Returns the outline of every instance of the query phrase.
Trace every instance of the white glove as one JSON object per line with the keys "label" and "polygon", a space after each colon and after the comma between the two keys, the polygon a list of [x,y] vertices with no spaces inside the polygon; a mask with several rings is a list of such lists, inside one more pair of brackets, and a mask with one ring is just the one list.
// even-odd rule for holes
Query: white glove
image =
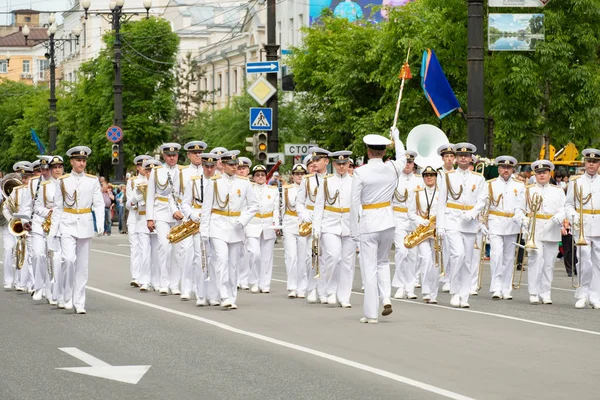
{"label": "white glove", "polygon": [[463,213],[461,216],[461,220],[464,222],[469,223],[473,220],[473,217],[468,213]]}
{"label": "white glove", "polygon": [[200,212],[196,211],[192,211],[189,217],[189,219],[190,219],[195,222],[198,223],[200,222]]}
{"label": "white glove", "polygon": [[521,227],[523,231],[527,231],[527,230],[529,226],[530,219],[528,217],[524,217],[521,222]]}
{"label": "white glove", "polygon": [[429,220],[426,219],[421,217],[418,217],[417,224],[419,226],[427,226],[429,224]]}
{"label": "white glove", "polygon": [[139,204],[140,203],[143,202],[144,198],[142,194],[137,192],[136,190],[135,197],[135,198]]}
{"label": "white glove", "polygon": [[360,236],[356,235],[352,235],[351,238],[354,243],[359,244],[360,242]]}
{"label": "white glove", "polygon": [[562,220],[560,220],[555,214],[553,217],[552,215],[551,221],[556,224],[560,226],[562,226]]}
{"label": "white glove", "polygon": [[312,222],[312,216],[310,213],[306,212],[303,212],[299,214],[300,222]]}
{"label": "white glove", "polygon": [[522,220],[519,216],[515,215],[516,216],[511,217],[511,221],[515,224],[520,226],[522,222]]}
{"label": "white glove", "polygon": [[58,237],[54,236],[48,236],[47,239],[47,246],[48,250],[53,251],[60,251],[60,240]]}
{"label": "white glove", "polygon": [[441,238],[444,238],[446,236],[446,232],[444,228],[437,228],[436,231],[437,235]]}
{"label": "white glove", "polygon": [[242,230],[244,229],[244,225],[238,220],[236,220],[234,224],[234,228],[237,229],[242,229]]}
{"label": "white glove", "polygon": [[483,236],[487,236],[488,234],[488,229],[484,224],[480,224],[479,229],[482,232]]}
{"label": "white glove", "polygon": [[392,137],[395,141],[399,140],[399,129],[398,131],[397,127],[392,127],[391,126],[390,131]]}

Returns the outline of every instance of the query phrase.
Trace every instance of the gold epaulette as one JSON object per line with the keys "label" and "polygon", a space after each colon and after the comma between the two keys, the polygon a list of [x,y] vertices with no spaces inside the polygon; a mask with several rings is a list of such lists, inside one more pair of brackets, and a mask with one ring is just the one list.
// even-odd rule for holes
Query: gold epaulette
{"label": "gold epaulette", "polygon": [[471,171],[469,172],[475,175],[478,175],[483,177],[480,173],[473,171]]}
{"label": "gold epaulette", "polygon": [[490,179],[486,182],[490,183],[495,181],[496,179],[497,181],[497,178],[494,178]]}
{"label": "gold epaulette", "polygon": [[516,182],[525,184],[524,183],[524,182],[516,178],[512,177],[511,180],[515,181]]}
{"label": "gold epaulette", "polygon": [[583,175],[572,175],[569,179],[569,181],[573,181],[578,179]]}
{"label": "gold epaulette", "polygon": [[527,190],[528,189],[536,185],[534,184],[536,183],[532,184],[526,185]]}
{"label": "gold epaulette", "polygon": [[93,174],[88,174],[86,173],[85,175],[91,178],[98,179],[98,176],[92,175]]}
{"label": "gold epaulette", "polygon": [[218,174],[213,176],[209,179],[213,180],[216,180],[221,178],[221,176],[222,175]]}
{"label": "gold epaulette", "polygon": [[245,180],[249,180],[249,178],[247,177],[236,175],[237,178]]}
{"label": "gold epaulette", "polygon": [[287,185],[283,185],[283,188],[288,189],[293,187],[295,185],[289,184]]}
{"label": "gold epaulette", "polygon": [[190,180],[197,180],[201,178],[201,176],[197,175],[199,176],[196,176],[190,177]]}
{"label": "gold epaulette", "polygon": [[51,183],[53,181],[51,180],[47,180],[42,182],[41,181],[41,185],[46,185]]}
{"label": "gold epaulette", "polygon": [[422,178],[422,174],[414,174],[414,177],[421,178]]}
{"label": "gold epaulette", "polygon": [[57,179],[60,179],[61,180],[66,178],[70,176],[70,174],[65,174],[61,176]]}
{"label": "gold epaulette", "polygon": [[562,190],[563,189],[559,186],[554,184],[550,184],[550,186],[556,187]]}
{"label": "gold epaulette", "polygon": [[423,188],[418,187],[414,189],[414,193],[415,192],[423,191],[425,189]]}
{"label": "gold epaulette", "polygon": [[308,179],[314,176],[314,172],[313,174],[304,175],[303,179],[304,177],[304,179]]}
{"label": "gold epaulette", "polygon": [[181,170],[185,169],[189,167],[188,165],[179,165],[177,166],[179,170]]}
{"label": "gold epaulette", "polygon": [[154,169],[158,169],[164,167],[161,165],[153,165],[152,168]]}
{"label": "gold epaulette", "polygon": [[457,171],[455,170],[449,170],[451,171],[447,171],[444,173],[449,174],[454,173]]}
{"label": "gold epaulette", "polygon": [[334,176],[334,174],[327,174],[322,177],[325,179],[327,179]]}

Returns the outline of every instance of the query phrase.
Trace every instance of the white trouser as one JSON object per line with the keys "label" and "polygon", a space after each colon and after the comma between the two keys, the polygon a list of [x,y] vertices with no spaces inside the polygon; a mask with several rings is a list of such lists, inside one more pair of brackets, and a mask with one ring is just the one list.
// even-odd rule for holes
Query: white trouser
{"label": "white trouser", "polygon": [[14,262],[14,250],[16,242],[16,238],[9,232],[8,226],[4,226],[2,229],[3,235],[3,241],[4,255],[3,259],[4,271],[4,285],[11,285],[19,283],[15,276],[15,272],[13,264]]}
{"label": "white trouser", "polygon": [[538,249],[528,249],[528,288],[530,295],[538,295],[543,298],[549,298],[551,293],[551,285],[553,278],[553,271],[558,250],[558,242],[552,242],[535,240],[535,245]]}
{"label": "white trouser", "polygon": [[403,290],[409,293],[414,293],[414,288],[416,280],[417,248],[408,249],[404,245],[404,238],[411,232],[396,229],[394,233],[395,253],[395,271],[392,282],[392,286]]}
{"label": "white trouser", "polygon": [[138,282],[140,285],[149,284],[154,284],[159,285],[160,282],[157,265],[158,267],[156,256],[158,244],[158,239],[156,234],[152,234],[149,232],[136,233],[139,252],[138,256],[139,268]]}
{"label": "white trouser", "polygon": [[34,279],[32,259],[32,254],[31,237],[28,233],[25,237],[26,242],[24,259],[22,267],[20,271],[20,285],[28,290],[28,291],[33,290],[34,284]]}
{"label": "white trouser", "polygon": [[47,271],[47,257],[46,240],[44,235],[36,233],[32,233],[31,237],[32,247],[32,262],[34,273],[34,290],[38,291],[44,289],[49,281],[49,277]]}
{"label": "white trouser", "polygon": [[270,290],[273,266],[273,257],[275,238],[269,239],[264,239],[264,234],[257,238],[255,237],[247,237],[246,240],[247,251],[250,256],[250,268],[249,279],[248,281],[250,285],[258,285],[260,290]]}
{"label": "white trouser", "polygon": [[322,233],[321,237],[322,255],[321,259],[325,268],[326,274],[320,279],[325,279],[326,285],[326,296],[336,294],[337,298],[340,303],[349,303],[351,293],[354,274],[356,245],[350,236],[341,236],[330,233]]}
{"label": "white trouser", "polygon": [[[194,262],[193,260],[194,270],[195,291],[198,299],[202,299],[219,301],[220,299],[216,284],[216,277],[213,262],[212,252],[210,242],[206,242],[206,253],[207,263],[206,270],[202,270],[202,259],[203,255],[201,247],[201,238],[199,234],[193,235],[194,251]],[[206,281],[208,277],[210,280]]]}
{"label": "white trouser", "polygon": [[360,237],[360,247],[361,273],[363,277],[364,287],[364,298],[363,311],[366,318],[377,319],[380,300],[389,301],[391,290],[390,277],[389,254],[394,238],[394,227],[383,231],[371,233],[363,233]]}
{"label": "white trouser", "polygon": [[[194,272],[195,250],[194,241],[193,237],[189,237],[177,244],[179,247],[181,275],[181,295],[189,295],[193,292],[194,278]],[[195,236],[200,234],[196,234]]]}
{"label": "white trouser", "polygon": [[128,236],[130,247],[130,271],[132,279],[133,280],[139,281],[141,272],[142,265],[141,263],[142,255],[139,243],[139,237],[140,233],[135,232],[136,223],[127,224]]}
{"label": "white trouser", "polygon": [[215,280],[221,301],[228,300],[235,304],[237,297],[237,270],[243,247],[243,242],[228,243],[220,239],[211,238],[210,241],[214,256],[215,276],[211,278]]}
{"label": "white trouser", "polygon": [[450,255],[448,265],[451,272],[450,283],[450,295],[459,294],[461,301],[468,302],[469,295],[472,284],[473,268],[477,268],[477,265],[473,265],[472,261],[475,241],[476,237],[476,233],[468,233],[450,230],[447,230],[444,239],[448,244]]}
{"label": "white trouser", "polygon": [[179,277],[179,269],[176,263],[176,249],[168,241],[167,236],[174,225],[163,221],[155,221],[155,229],[157,236],[158,245],[157,248],[157,260],[159,272],[159,288],[164,290],[177,285]]}
{"label": "white trouser", "polygon": [[503,235],[489,234],[490,252],[490,267],[492,275],[491,279],[490,292],[494,292],[498,291],[505,295],[509,295],[512,290],[512,276],[514,267],[515,251],[515,243],[517,239],[517,234]]}
{"label": "white trouser", "polygon": [[[588,298],[589,302],[595,304],[600,304],[600,237],[585,237],[588,246],[577,246],[577,259],[578,257],[577,271],[581,279],[581,286],[575,291],[575,299]],[[578,238],[578,232],[573,234],[573,238]]]}
{"label": "white trouser", "polygon": [[303,295],[306,293],[307,279],[307,269],[303,255],[306,254],[307,238],[297,235],[291,233],[287,234],[284,231],[284,237],[283,244],[284,248],[287,277],[287,290],[296,290],[298,295]]}
{"label": "white trouser", "polygon": [[[64,303],[64,280],[63,278],[64,270],[62,262],[62,254],[60,248],[60,238],[57,238],[57,245],[56,249],[51,251],[52,258],[52,268],[53,280],[49,275],[50,280],[46,290],[46,298],[50,298],[55,301],[62,303]],[[47,262],[51,261],[48,257]]]}
{"label": "white trouser", "polygon": [[251,265],[250,266],[251,260],[251,256],[248,247],[247,239],[243,246],[242,253],[242,257],[239,264],[238,279],[238,284],[245,287],[249,285],[249,280]]}
{"label": "white trouser", "polygon": [[422,291],[423,295],[429,295],[431,300],[436,300],[438,292],[440,270],[435,266],[434,261],[435,256],[433,247],[434,241],[433,239],[428,239],[417,245],[419,263],[422,267]]}
{"label": "white trouser", "polygon": [[64,274],[63,276],[64,299],[67,303],[71,298],[76,309],[85,308],[86,295],[85,288],[88,278],[88,265],[90,250],[91,238],[77,238],[68,234],[62,234],[61,239],[61,249]]}

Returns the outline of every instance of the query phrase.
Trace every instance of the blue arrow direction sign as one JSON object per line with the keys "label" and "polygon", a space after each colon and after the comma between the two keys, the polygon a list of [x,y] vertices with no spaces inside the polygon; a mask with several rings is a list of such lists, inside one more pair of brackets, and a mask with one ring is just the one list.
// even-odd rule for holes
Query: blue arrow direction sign
{"label": "blue arrow direction sign", "polygon": [[267,61],[265,62],[250,62],[246,63],[246,71],[248,74],[253,73],[277,73],[279,70],[279,61]]}
{"label": "blue arrow direction sign", "polygon": [[250,108],[250,116],[249,118],[250,130],[257,131],[272,131],[272,108]]}

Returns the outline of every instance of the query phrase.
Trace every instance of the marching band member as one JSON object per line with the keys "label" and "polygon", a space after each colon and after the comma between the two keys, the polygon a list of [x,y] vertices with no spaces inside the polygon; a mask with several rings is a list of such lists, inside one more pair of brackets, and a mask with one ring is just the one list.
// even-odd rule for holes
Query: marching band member
{"label": "marching band member", "polygon": [[[410,198],[408,215],[411,221],[416,227],[429,225],[431,219],[436,217],[437,203],[439,194],[436,183],[438,174],[431,166],[427,166],[422,173],[422,178],[424,183],[424,187],[414,189],[414,193]],[[425,240],[416,246],[418,253],[418,261],[422,268],[422,292],[424,301],[431,304],[437,304],[440,271],[435,267],[439,267],[434,264],[435,254],[434,241],[434,237]]]}
{"label": "marching band member", "polygon": [[421,177],[414,174],[414,160],[417,155],[415,151],[405,150],[406,160],[406,164],[402,171],[398,177],[397,185],[392,198],[392,205],[394,213],[395,227],[394,239],[395,249],[395,272],[392,281],[392,286],[398,288],[393,298],[401,299],[403,298],[414,299],[418,298],[414,293],[416,278],[417,252],[417,248],[407,249],[404,245],[404,239],[413,229],[413,225],[409,219],[408,212],[409,197],[415,190],[423,186],[423,181]]}
{"label": "marching band member", "polygon": [[180,186],[180,171],[177,165],[179,151],[181,147],[178,143],[165,143],[160,147],[165,161],[165,166],[155,167],[150,175],[147,190],[146,214],[147,228],[152,232],[156,231],[158,238],[158,257],[157,261],[160,272],[160,280],[159,295],[169,295],[169,290],[174,295],[181,295],[178,285],[180,276],[179,267],[177,261],[177,247],[173,248],[167,238],[171,228],[178,222],[183,220],[184,216],[179,208],[178,193]]}
{"label": "marching band member", "polygon": [[47,271],[47,265],[46,236],[42,229],[42,225],[44,218],[36,212],[36,203],[41,192],[40,190],[46,182],[51,182],[51,173],[48,162],[52,160],[52,156],[38,156],[37,164],[40,170],[40,176],[32,178],[28,183],[29,189],[29,195],[23,205],[23,214],[33,217],[26,224],[29,232],[31,245],[29,249],[34,281],[34,292],[32,298],[35,301],[39,301],[47,295],[51,294],[49,288],[46,294],[46,290],[49,283],[49,277]]}
{"label": "marching band member", "polygon": [[285,257],[285,261],[287,276],[287,283],[288,297],[293,298],[306,298],[307,272],[305,260],[306,248],[308,238],[299,235],[299,219],[296,209],[297,197],[304,176],[307,172],[306,167],[302,164],[295,164],[292,169],[292,184],[284,185],[283,190],[282,212],[283,216],[283,242]]}
{"label": "marching band member", "polygon": [[524,183],[512,177],[518,160],[511,156],[500,156],[495,159],[495,163],[498,167],[499,177],[487,181],[490,208],[489,212],[487,233],[490,246],[490,261],[491,279],[490,292],[492,292],[492,299],[500,299],[511,300],[513,266],[515,254],[515,244],[524,217],[525,203],[525,188]]}
{"label": "marching band member", "polygon": [[[138,235],[137,231],[135,230],[138,218],[137,210],[129,206],[130,202],[127,201],[126,206],[129,211],[127,221],[127,228],[130,247],[130,270],[132,278],[130,285],[132,287],[140,287],[139,281],[140,271],[142,267],[140,263],[142,256],[140,252],[141,248],[139,244]],[[135,181],[141,174],[143,170],[143,161],[153,157],[146,155],[139,155],[134,158],[133,162],[136,166],[137,176],[133,176],[128,179],[126,186],[126,196],[128,200],[130,196],[135,196]],[[145,227],[143,231],[148,230]]]}
{"label": "marching band member", "polygon": [[360,323],[377,323],[378,306],[381,299],[384,308],[381,315],[386,316],[392,313],[389,256],[394,237],[395,226],[391,202],[397,182],[399,172],[403,170],[406,162],[403,145],[399,138],[399,133],[396,128],[392,128],[392,134],[396,150],[396,160],[383,163],[382,159],[390,141],[381,135],[367,135],[362,139],[366,145],[369,162],[355,170],[352,180],[350,220],[351,235],[355,243],[360,242],[360,263],[364,285],[364,302],[363,307],[364,317],[360,318]]}
{"label": "marching band member", "polygon": [[[307,165],[309,169],[313,168],[314,172],[304,176],[304,181],[299,189],[296,203],[296,207],[300,223],[312,223],[315,204],[318,189],[327,171],[327,166],[329,162],[330,151],[317,147],[312,147],[308,149],[310,156],[310,161]],[[318,282],[314,277],[316,272],[311,268],[312,250],[312,240],[308,239],[305,257],[306,268],[308,272],[307,291],[307,302],[316,304],[318,300],[323,304],[327,304],[327,296],[325,290],[325,282]]]}
{"label": "marching band member", "polygon": [[[535,249],[528,249],[528,287],[531,304],[539,304],[540,299],[543,304],[552,304],[551,295],[551,286],[555,261],[559,243],[561,239],[561,229],[565,215],[565,208],[566,198],[565,193],[560,187],[549,184],[551,173],[554,169],[554,164],[547,160],[536,160],[531,166],[535,174],[536,183],[526,186],[526,199],[528,215],[533,218],[533,213],[537,214],[535,220],[530,222],[535,225]],[[535,197],[541,199],[541,203],[536,206]]]}
{"label": "marching band member", "polygon": [[237,297],[237,276],[239,261],[242,255],[243,245],[245,238],[244,228],[254,216],[258,210],[258,204],[249,181],[236,175],[236,171],[239,164],[237,157],[240,151],[235,150],[221,154],[224,174],[213,176],[205,189],[200,229],[201,233],[201,239],[205,241],[209,240],[213,252],[216,283],[221,299],[221,306],[225,308],[237,309],[236,301]]}
{"label": "marching band member", "polygon": [[445,173],[445,178],[441,181],[436,223],[438,227],[437,231],[441,238],[448,243],[449,257],[448,264],[451,275],[450,281],[451,305],[455,307],[470,308],[468,301],[471,288],[473,269],[478,267],[471,262],[477,233],[479,229],[478,215],[485,206],[487,195],[484,178],[479,174],[469,170],[469,164],[476,150],[475,146],[469,143],[460,143],[453,146],[457,157],[458,170]]}
{"label": "marching band member", "polygon": [[212,155],[213,154],[217,154],[215,155],[219,156],[216,166],[216,173],[219,174],[223,174],[224,169],[220,156],[224,153],[228,152],[227,148],[221,147],[216,147],[211,150]]}
{"label": "marching band member", "polygon": [[[219,305],[217,288],[214,280],[215,272],[211,262],[213,258],[211,254],[209,245],[205,247],[206,254],[203,254],[202,244],[199,230],[198,234],[192,235],[194,256],[193,263],[193,277],[197,300],[195,305],[200,307],[208,305]],[[210,153],[203,153],[201,157],[202,159],[202,174],[191,177],[182,204],[182,209],[187,218],[199,223],[201,218],[205,189],[211,182],[211,178],[215,176],[216,164],[220,156]],[[206,265],[202,265],[204,256],[207,261]]]}
{"label": "marching band member", "polygon": [[91,239],[94,235],[94,215],[96,219],[97,235],[103,234],[103,227],[104,203],[99,182],[97,176],[85,174],[87,159],[91,152],[87,146],[76,146],[67,151],[72,167],[72,172],[59,178],[59,190],[56,190],[49,237],[53,242],[60,235],[61,250],[63,265],[63,277],[65,308],[70,310],[74,305],[76,314],[86,314],[85,305],[86,297],[85,288],[88,277],[88,267]]}
{"label": "marching band member", "polygon": [[[250,255],[247,249],[246,243],[244,243],[244,247],[243,256],[239,266],[238,281],[238,287],[243,290],[249,290],[250,288],[248,282],[250,271]],[[250,168],[252,167],[252,163],[250,159],[246,157],[238,157],[239,163],[236,174],[242,177],[248,177],[250,173]]]}
{"label": "marching band member", "polygon": [[274,246],[276,237],[276,231],[274,228],[277,224],[279,220],[279,193],[277,187],[269,186],[266,183],[266,167],[262,165],[256,165],[252,171],[254,184],[251,186],[254,191],[254,196],[258,203],[258,211],[246,226],[245,230],[246,236],[246,244],[249,255],[249,264],[250,268],[249,283],[251,287],[250,291],[253,293],[269,293],[272,275]]}
{"label": "marching band member", "polygon": [[334,305],[340,304],[344,308],[351,308],[350,299],[354,274],[356,245],[350,235],[350,207],[351,201],[352,179],[347,172],[351,151],[339,151],[329,154],[332,158],[335,174],[323,176],[323,184],[318,188],[313,217],[313,240],[319,240],[322,247],[321,266],[321,275],[325,285],[325,292],[327,296],[327,304]]}
{"label": "marching band member", "polygon": [[[60,240],[59,237],[50,238],[47,234],[50,232],[42,229],[45,240],[43,248],[46,258],[44,263],[50,263],[51,268],[47,268],[45,275],[48,277],[45,292],[45,297],[50,305],[62,304],[64,309],[64,284],[62,260]],[[50,178],[42,183],[41,193],[38,197],[36,204],[34,205],[36,214],[42,218],[42,224],[51,223],[52,213],[55,206],[55,200],[56,192],[59,188],[58,183],[58,179],[64,174],[63,159],[59,156],[50,156],[48,163],[50,171]],[[52,226],[47,226],[46,229]]]}
{"label": "marching band member", "polygon": [[[8,289],[13,286],[18,291],[25,291],[25,281],[21,280],[22,271],[15,270],[14,266],[15,258],[15,247],[17,243],[17,239],[14,235],[10,233],[9,226],[14,211],[18,214],[24,191],[20,188],[25,188],[33,170],[29,161],[19,161],[13,165],[13,177],[19,179],[23,185],[14,187],[8,198],[3,200],[2,207],[2,212],[6,222],[3,232],[4,260],[4,288]],[[13,205],[16,210],[11,210],[9,203]]]}
{"label": "marching band member", "polygon": [[[200,247],[199,234],[199,230],[195,239],[189,236],[173,247],[178,248],[181,262],[181,294],[180,299],[187,302],[191,297],[195,280],[195,261],[201,261],[196,257],[197,251]],[[185,144],[183,149],[187,151],[187,156],[190,161],[189,165],[183,169],[180,186],[183,193],[182,200],[188,193],[191,200],[197,199],[197,196],[192,196],[192,189],[197,195],[195,184],[191,181],[195,177],[194,181],[203,176],[202,159],[202,154],[208,145],[202,141],[192,141]],[[181,209],[185,218],[189,219],[193,206],[201,206],[201,202],[194,202],[190,201],[189,208],[184,206],[182,201]]]}
{"label": "marching band member", "polygon": [[[31,228],[31,224],[28,220],[33,209],[32,205],[35,194],[39,188],[38,184],[40,183],[41,170],[40,159],[37,159],[31,163],[33,173],[25,186],[28,189],[22,192],[23,196],[21,200],[20,210],[19,213],[28,217],[22,219],[23,226],[26,231],[29,230],[25,235],[26,245],[26,255],[21,272],[21,276],[27,283],[22,286],[26,287],[29,294],[34,294],[35,290],[35,277],[33,261],[32,236],[30,232]],[[40,285],[43,285],[43,281],[40,281]]]}
{"label": "marching band member", "polygon": [[[578,269],[580,284],[575,293],[576,302],[574,308],[585,308],[588,303],[595,309],[600,308],[600,200],[600,179],[598,173],[600,165],[600,150],[590,148],[583,151],[585,174],[572,177],[569,183],[566,202],[566,212],[575,228],[574,237],[583,236],[587,244],[577,246],[580,253],[578,257],[579,261]],[[580,218],[583,214],[583,226]]]}
{"label": "marching band member", "polygon": [[[443,166],[437,170],[440,172],[437,177],[437,185],[438,189],[441,187],[442,183],[445,179],[445,174],[455,170],[454,165],[456,157],[454,150],[454,144],[449,143],[441,146],[437,149],[437,154],[442,158]],[[442,250],[443,261],[445,268],[445,275],[439,278],[442,283],[442,292],[450,292],[450,287],[451,265],[449,265],[449,257],[450,251],[448,247],[448,241],[442,240],[443,252]]]}
{"label": "marching band member", "polygon": [[130,193],[127,197],[127,207],[131,210],[129,215],[133,214],[136,218],[136,223],[133,228],[136,235],[139,248],[139,269],[137,282],[141,292],[145,292],[149,291],[151,287],[158,291],[160,284],[160,272],[157,261],[158,259],[158,237],[156,232],[152,232],[148,229],[146,218],[147,213],[146,209],[147,193],[150,176],[154,167],[160,167],[162,163],[150,157],[143,160],[138,170],[138,174],[134,179],[132,183],[132,189]]}

